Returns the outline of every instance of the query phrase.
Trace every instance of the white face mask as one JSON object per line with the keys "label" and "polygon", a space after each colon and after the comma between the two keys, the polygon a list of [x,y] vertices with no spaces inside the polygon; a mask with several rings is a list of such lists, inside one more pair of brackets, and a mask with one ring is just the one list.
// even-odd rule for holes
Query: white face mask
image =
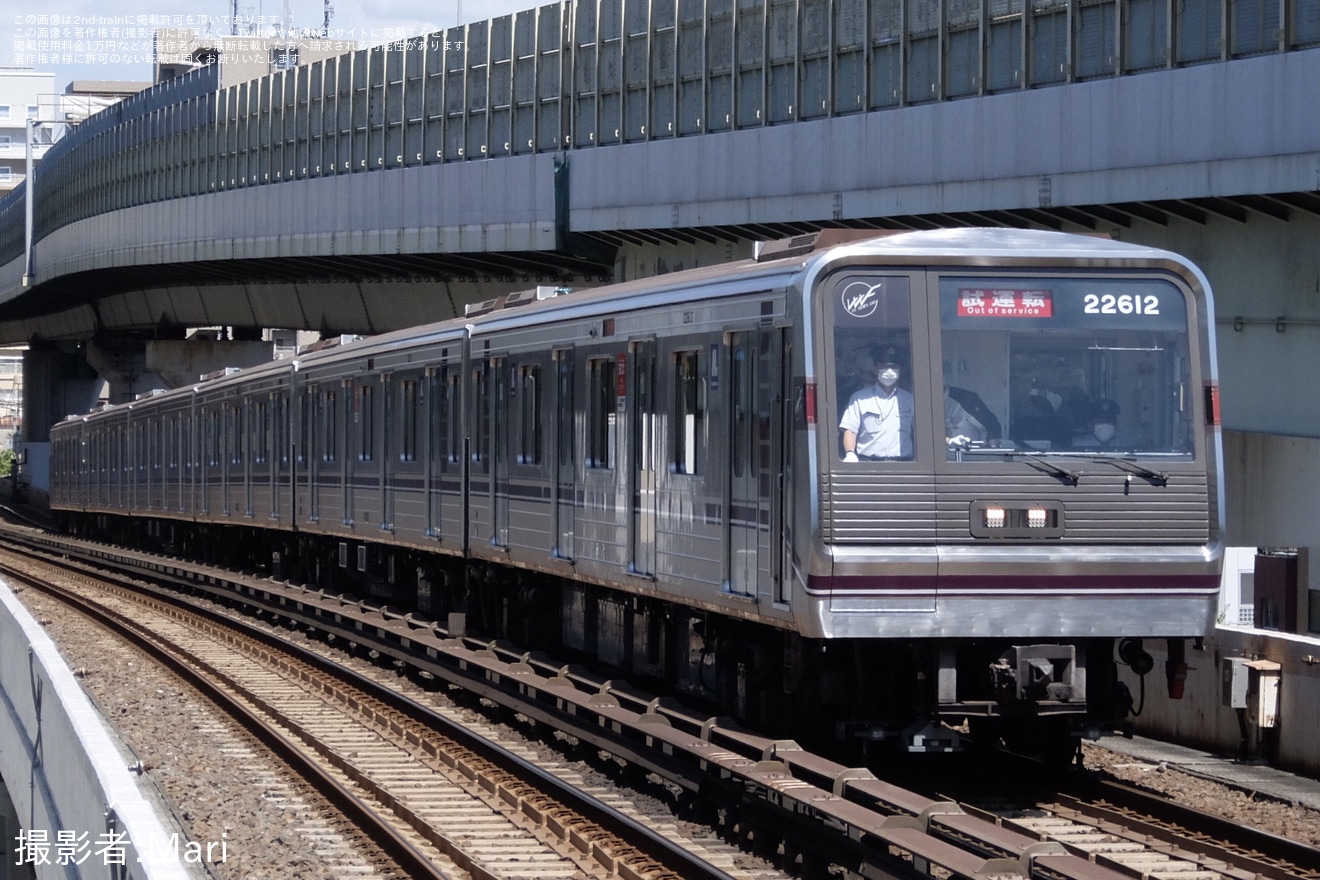
{"label": "white face mask", "polygon": [[1094,435],[1100,442],[1105,443],[1109,442],[1113,437],[1115,433],[1115,426],[1111,424],[1101,423],[1095,425],[1094,430]]}
{"label": "white face mask", "polygon": [[877,377],[879,384],[886,388],[890,388],[894,386],[898,380],[899,376],[899,372],[897,368],[893,367],[884,367],[878,372]]}

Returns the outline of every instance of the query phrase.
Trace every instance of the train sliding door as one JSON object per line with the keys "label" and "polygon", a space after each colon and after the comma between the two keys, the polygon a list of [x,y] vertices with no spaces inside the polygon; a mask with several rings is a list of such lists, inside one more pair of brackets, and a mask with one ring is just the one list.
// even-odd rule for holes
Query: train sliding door
{"label": "train sliding door", "polygon": [[776,329],[772,346],[776,391],[771,422],[773,455],[772,459],[776,464],[771,491],[773,495],[771,537],[774,550],[773,577],[776,603],[787,604],[792,593],[791,584],[793,573],[793,526],[795,506],[794,451],[793,447],[795,406],[792,374],[793,352],[792,332],[787,328]]}
{"label": "train sliding door", "polygon": [[351,379],[340,380],[343,411],[343,431],[342,454],[339,470],[339,475],[341,482],[341,525],[353,526],[354,497],[352,481],[353,473],[351,460],[355,451],[352,447],[352,441],[355,435],[355,397]]}
{"label": "train sliding door", "polygon": [[634,343],[631,347],[631,387],[628,395],[629,417],[629,458],[630,492],[633,513],[629,530],[631,557],[629,573],[652,577],[655,573],[656,553],[657,506],[656,463],[657,453],[655,440],[657,415],[654,383],[656,351],[656,342],[649,340]]}
{"label": "train sliding door", "polygon": [[446,424],[445,411],[445,387],[438,368],[433,366],[425,369],[423,397],[427,404],[424,438],[425,462],[424,482],[425,500],[425,536],[436,538],[440,536],[441,510],[441,491],[440,487],[442,462],[445,450],[442,444]]}
{"label": "train sliding door", "polygon": [[489,432],[490,444],[488,448],[492,466],[491,483],[491,512],[492,516],[491,545],[507,549],[509,542],[510,458],[512,445],[505,436],[511,421],[509,386],[511,368],[505,357],[492,360],[494,401],[494,416]]}
{"label": "train sliding door", "polygon": [[379,527],[380,532],[392,532],[394,528],[396,499],[395,495],[396,469],[396,435],[400,433],[394,422],[396,410],[394,395],[398,385],[393,374],[383,372],[380,377],[381,434],[378,490],[381,508]]}
{"label": "train sliding door", "polygon": [[473,442],[470,471],[472,478],[473,537],[481,540],[493,547],[504,547],[507,540],[508,515],[507,510],[508,475],[507,450],[501,448],[507,416],[507,394],[504,358],[489,358],[479,362],[476,367],[475,383],[476,433]]}
{"label": "train sliding door", "polygon": [[783,408],[783,331],[774,329],[727,333],[729,423],[728,428],[728,479],[725,520],[726,588],[733,594],[759,597],[763,602],[781,601],[783,512],[784,434],[772,416]]}
{"label": "train sliding door", "polygon": [[555,531],[554,554],[557,558],[572,559],[574,555],[575,510],[577,490],[574,379],[574,358],[572,349],[555,350],[553,354],[556,375],[555,408],[556,413],[553,490]]}
{"label": "train sliding door", "polygon": [[469,540],[474,550],[479,546],[478,541],[493,545],[495,533],[495,509],[496,483],[491,458],[496,407],[495,400],[495,368],[491,360],[482,358],[473,360],[471,380],[472,398],[471,402],[473,431],[470,442],[468,471],[469,491]]}

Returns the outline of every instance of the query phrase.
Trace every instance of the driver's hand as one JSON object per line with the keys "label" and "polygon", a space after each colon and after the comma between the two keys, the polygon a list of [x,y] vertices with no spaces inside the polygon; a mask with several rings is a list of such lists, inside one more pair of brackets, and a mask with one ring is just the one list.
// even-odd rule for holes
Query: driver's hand
{"label": "driver's hand", "polygon": [[844,454],[843,461],[849,463],[854,463],[858,462],[858,458],[854,452],[849,451]]}
{"label": "driver's hand", "polygon": [[947,439],[947,445],[950,447],[969,447],[972,441],[968,436],[962,434]]}

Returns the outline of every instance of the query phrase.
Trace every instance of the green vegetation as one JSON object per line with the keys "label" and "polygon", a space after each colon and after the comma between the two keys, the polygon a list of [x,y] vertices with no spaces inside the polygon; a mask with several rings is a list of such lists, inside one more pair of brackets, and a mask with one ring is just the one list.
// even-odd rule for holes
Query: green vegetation
{"label": "green vegetation", "polygon": [[5,478],[10,476],[13,472],[17,459],[16,454],[10,449],[0,450],[0,478]]}

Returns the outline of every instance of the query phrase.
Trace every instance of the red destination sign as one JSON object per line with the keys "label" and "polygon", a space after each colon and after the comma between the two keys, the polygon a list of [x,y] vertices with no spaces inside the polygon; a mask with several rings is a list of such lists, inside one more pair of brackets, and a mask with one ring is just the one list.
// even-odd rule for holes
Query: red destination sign
{"label": "red destination sign", "polygon": [[1052,292],[1047,290],[996,289],[987,288],[965,288],[959,290],[957,314],[962,317],[1001,317],[1040,318],[1053,316]]}

